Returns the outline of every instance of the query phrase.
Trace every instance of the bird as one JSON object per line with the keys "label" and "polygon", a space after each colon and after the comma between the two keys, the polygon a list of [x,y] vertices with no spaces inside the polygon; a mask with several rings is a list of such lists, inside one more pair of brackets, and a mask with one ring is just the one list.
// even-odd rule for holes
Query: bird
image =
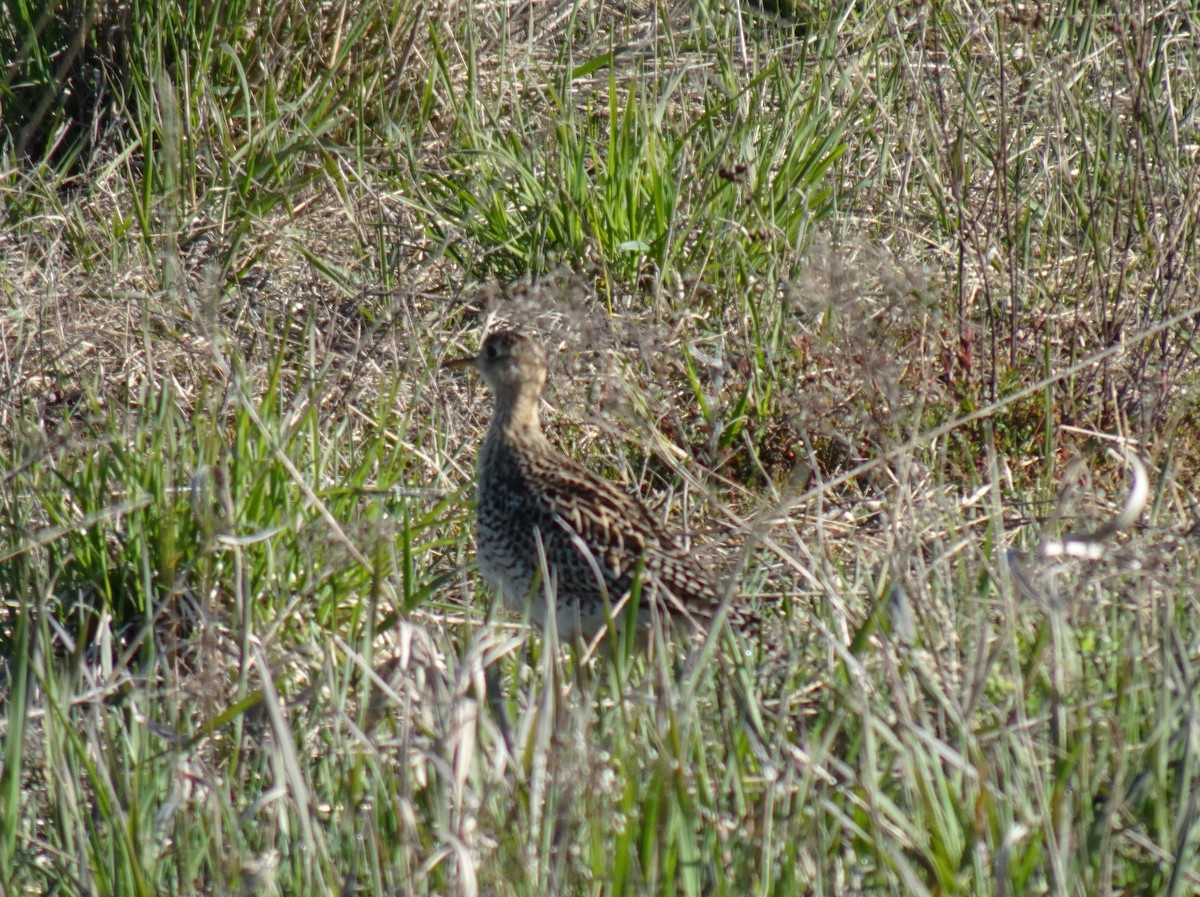
{"label": "bird", "polygon": [[442,367],[475,367],[495,396],[491,422],[478,456],[476,524],[476,559],[481,574],[497,588],[504,605],[520,614],[528,608],[531,621],[542,628],[552,619],[560,640],[595,639],[613,626],[621,631],[630,623],[632,594],[638,590],[635,626],[644,634],[659,620],[675,629],[679,623],[697,633],[708,631],[717,616],[723,597],[708,571],[639,499],[556,450],[542,430],[538,411],[547,374],[546,356],[538,341],[514,329],[488,333],[477,355],[446,361]]}

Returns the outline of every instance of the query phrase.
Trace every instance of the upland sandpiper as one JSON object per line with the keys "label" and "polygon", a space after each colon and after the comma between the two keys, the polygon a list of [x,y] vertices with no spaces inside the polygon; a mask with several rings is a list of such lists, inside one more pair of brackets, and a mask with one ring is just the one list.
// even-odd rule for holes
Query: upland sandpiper
{"label": "upland sandpiper", "polygon": [[606,629],[610,618],[619,627],[628,622],[631,593],[637,591],[637,626],[647,630],[655,620],[681,622],[698,632],[710,625],[722,601],[709,573],[638,499],[555,450],[539,426],[539,402],[546,376],[546,361],[539,343],[517,331],[501,330],[486,336],[478,355],[447,362],[445,366],[474,365],[494,392],[494,411],[478,460],[477,561],[482,574],[497,587],[505,604],[520,613],[528,607],[533,623],[543,627],[549,617],[547,596],[553,595],[553,616],[560,639],[592,638]]}

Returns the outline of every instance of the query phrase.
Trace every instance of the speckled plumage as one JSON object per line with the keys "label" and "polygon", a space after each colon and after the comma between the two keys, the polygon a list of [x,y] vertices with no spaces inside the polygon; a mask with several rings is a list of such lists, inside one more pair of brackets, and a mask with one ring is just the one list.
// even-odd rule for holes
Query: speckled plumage
{"label": "speckled plumage", "polygon": [[[642,587],[638,607],[638,625],[645,628],[654,618],[687,620],[697,630],[705,626],[721,602],[709,574],[637,499],[556,451],[542,433],[537,408],[547,369],[539,344],[513,330],[490,333],[477,357],[461,361],[475,364],[495,394],[494,415],[478,461],[477,556],[480,570],[500,591],[505,604],[520,612],[528,606],[534,623],[544,626],[548,613],[546,594],[555,595],[554,613],[560,638],[593,637],[607,626],[606,606],[624,623],[621,613],[640,566]],[[543,558],[550,583],[542,583]]]}

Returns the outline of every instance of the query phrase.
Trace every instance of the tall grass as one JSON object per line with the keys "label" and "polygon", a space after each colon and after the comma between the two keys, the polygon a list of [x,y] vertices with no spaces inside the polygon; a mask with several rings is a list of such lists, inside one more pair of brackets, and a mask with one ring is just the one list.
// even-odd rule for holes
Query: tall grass
{"label": "tall grass", "polygon": [[[0,595],[0,890],[85,893],[828,894],[1187,893],[1196,888],[1194,512],[1197,283],[1194,16],[1186,5],[710,4],[679,6],[384,4],[367,0],[311,9],[297,4],[0,5],[4,139],[0,155]],[[542,638],[496,608],[471,567],[470,486],[488,398],[480,387],[437,368],[498,320],[532,329],[553,349],[550,428],[563,448],[631,488],[682,529],[763,620],[760,630],[646,656],[617,644],[587,655]],[[1152,473],[1149,510],[1094,561],[1037,560],[1038,540],[1098,528],[1129,488],[1106,445],[1136,450]],[[1007,550],[1027,551],[1014,583]]]}

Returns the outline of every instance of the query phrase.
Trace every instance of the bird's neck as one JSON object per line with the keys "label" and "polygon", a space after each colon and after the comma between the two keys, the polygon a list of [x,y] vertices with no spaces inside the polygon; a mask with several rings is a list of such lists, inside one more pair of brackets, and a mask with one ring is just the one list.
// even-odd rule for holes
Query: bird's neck
{"label": "bird's neck", "polygon": [[489,438],[515,443],[532,444],[540,444],[545,438],[541,430],[538,410],[540,394],[540,389],[518,389],[497,394]]}

